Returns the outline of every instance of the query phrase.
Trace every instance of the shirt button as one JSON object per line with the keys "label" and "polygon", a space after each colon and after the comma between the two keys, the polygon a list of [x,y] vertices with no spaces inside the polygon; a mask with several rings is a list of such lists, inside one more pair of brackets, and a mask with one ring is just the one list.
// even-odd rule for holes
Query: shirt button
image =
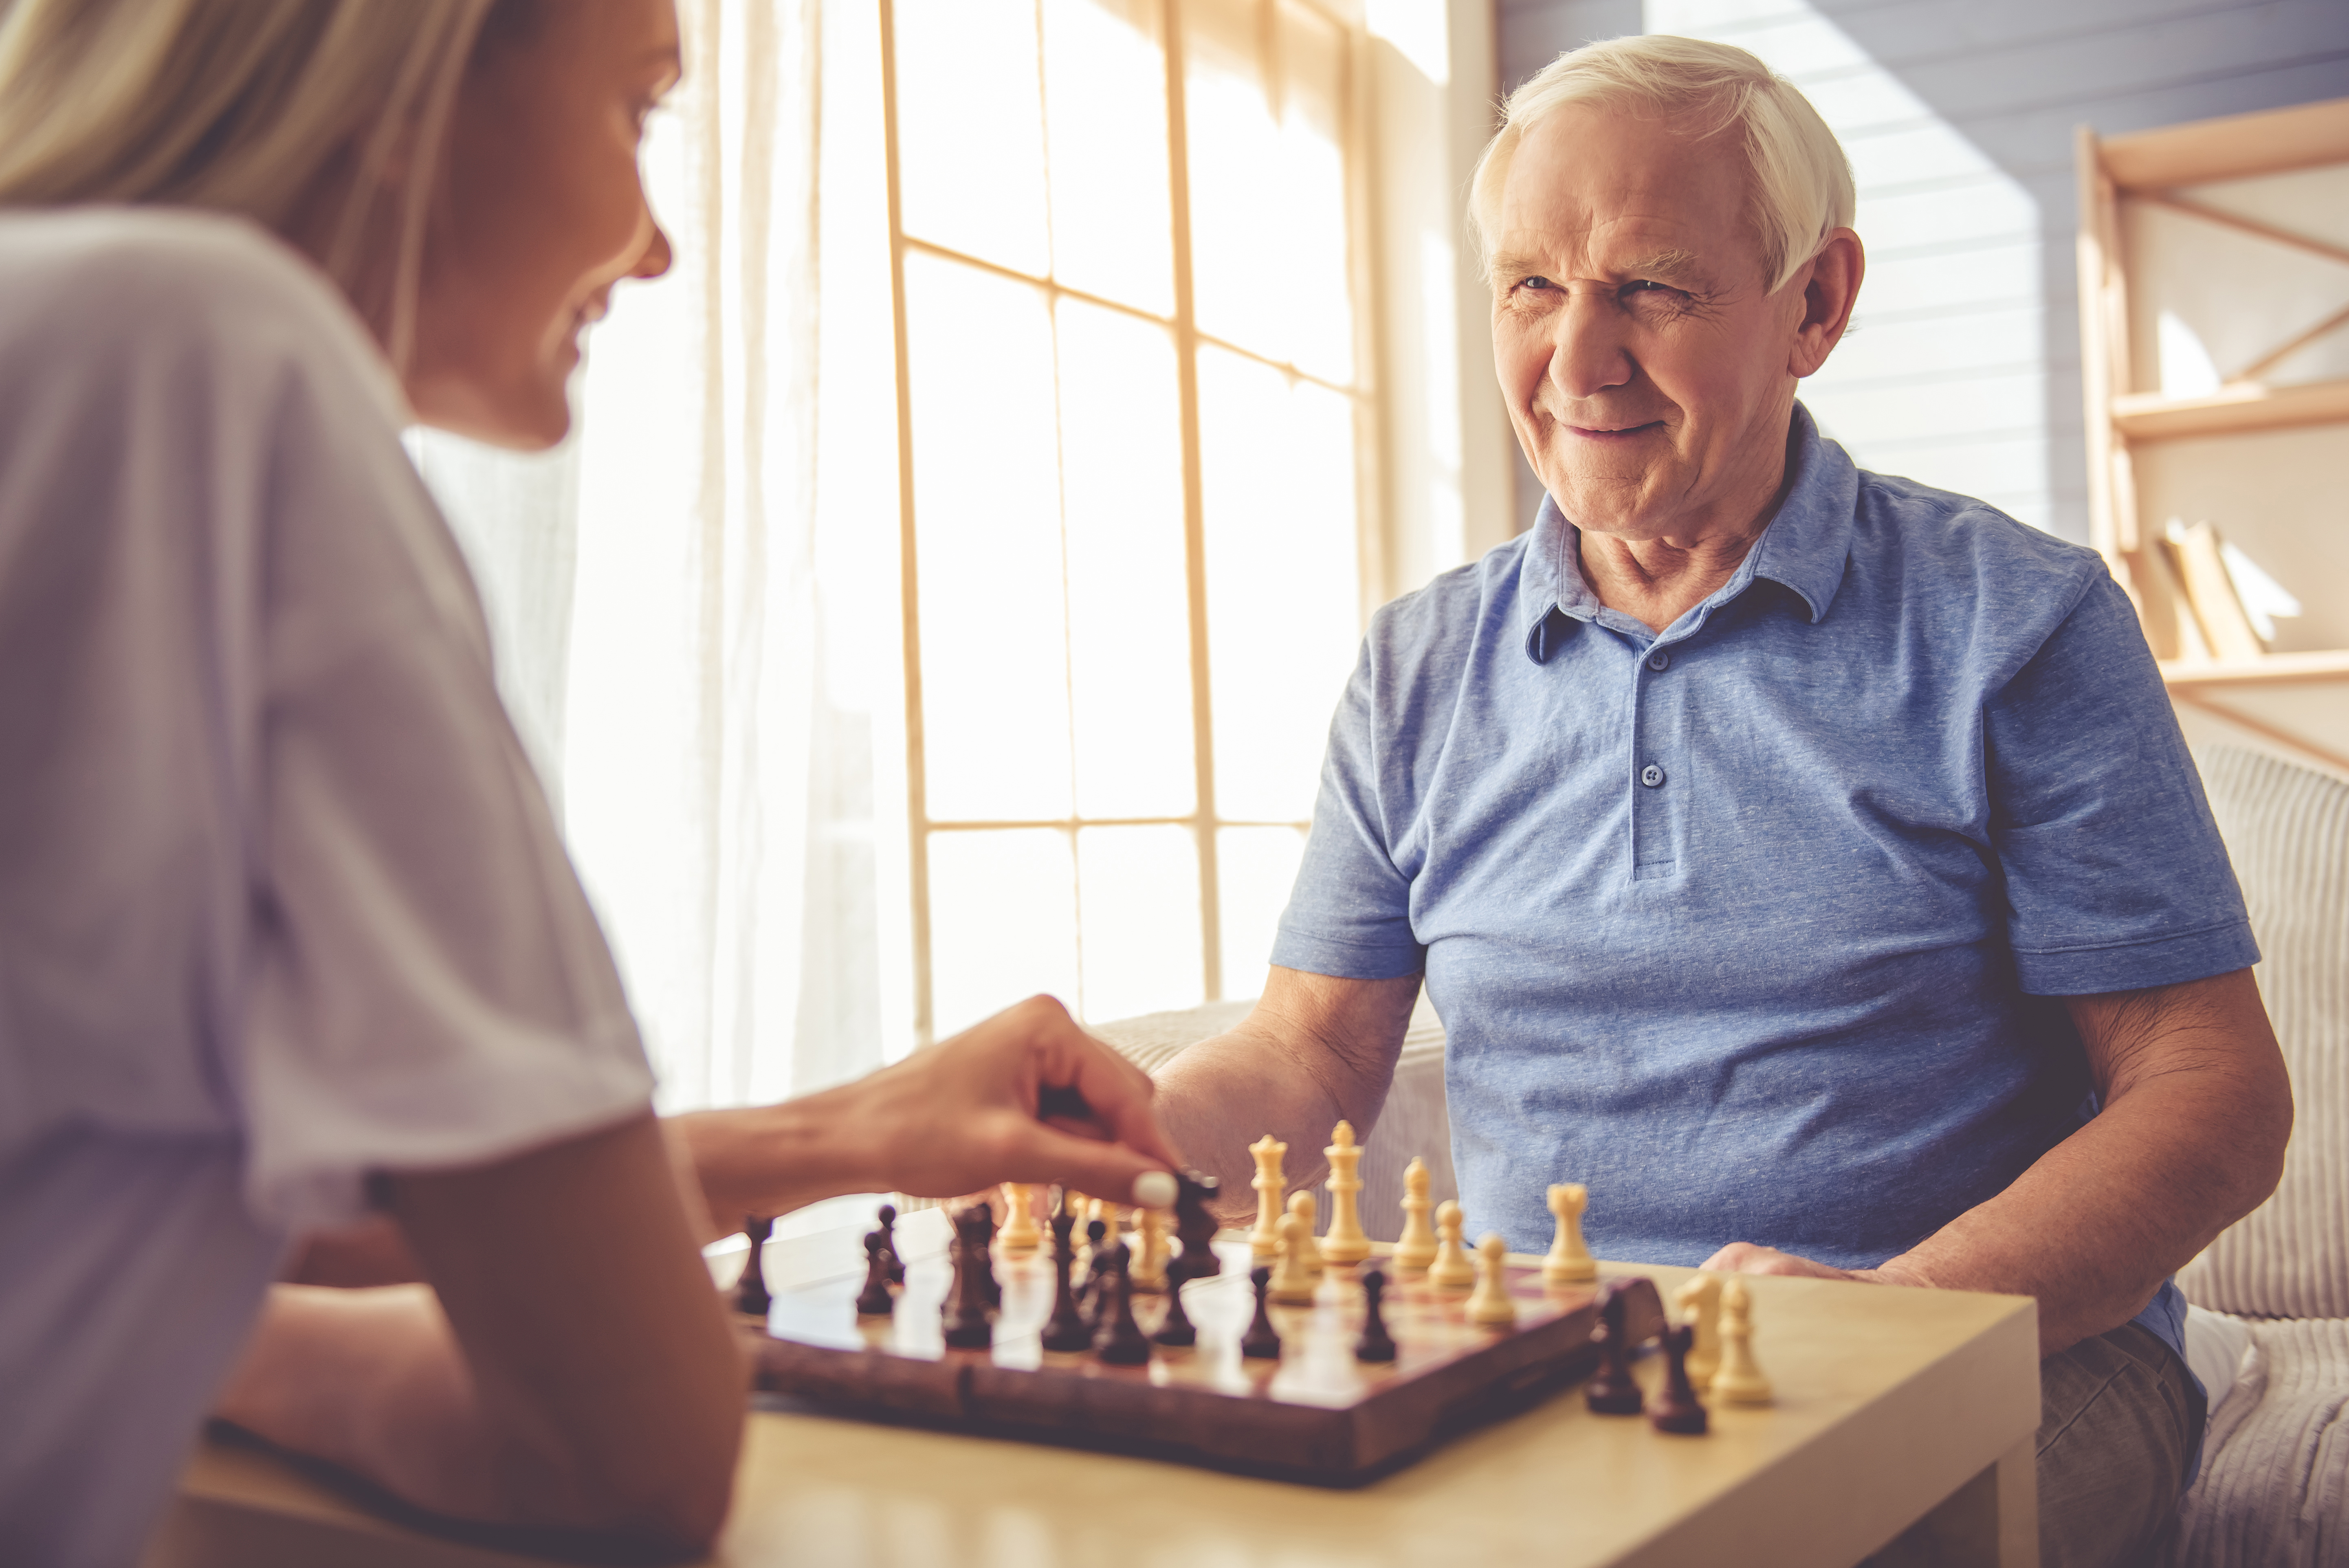
{"label": "shirt button", "polygon": [[1658,650],[1649,654],[1646,661],[1648,667],[1654,671],[1661,672],[1667,668],[1671,662],[1671,655],[1667,651]]}
{"label": "shirt button", "polygon": [[1640,776],[1641,783],[1648,788],[1653,789],[1659,787],[1665,782],[1666,777],[1664,769],[1658,765],[1651,763],[1643,768]]}

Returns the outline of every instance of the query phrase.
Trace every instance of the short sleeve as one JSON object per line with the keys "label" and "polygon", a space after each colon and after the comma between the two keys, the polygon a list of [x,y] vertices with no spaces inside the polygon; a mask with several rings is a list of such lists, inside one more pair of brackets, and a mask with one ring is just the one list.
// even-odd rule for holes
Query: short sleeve
{"label": "short sleeve", "polygon": [[2125,594],[2100,569],[2076,605],[2014,677],[1986,704],[1984,717],[1993,846],[2005,882],[2009,934],[2021,989],[2040,995],[2086,995],[2181,983],[2250,966],[2259,959],[2238,885],[2158,673]]}
{"label": "short sleeve", "polygon": [[1333,717],[1310,833],[1291,898],[1280,923],[1270,961],[1275,965],[1342,979],[1388,979],[1420,974],[1424,965],[1424,949],[1413,935],[1410,914],[1411,882],[1391,854],[1379,771],[1381,721],[1373,647],[1367,643]]}

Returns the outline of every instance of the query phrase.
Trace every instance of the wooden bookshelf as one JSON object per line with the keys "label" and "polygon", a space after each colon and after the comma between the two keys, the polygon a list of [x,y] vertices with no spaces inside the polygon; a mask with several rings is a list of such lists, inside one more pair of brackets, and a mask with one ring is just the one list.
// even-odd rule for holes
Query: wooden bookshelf
{"label": "wooden bookshelf", "polygon": [[[2075,139],[2079,200],[2078,259],[2092,541],[2141,608],[2162,602],[2156,555],[2166,522],[2158,500],[2139,497],[2146,465],[2173,450],[2204,462],[2221,447],[2281,431],[2349,425],[2349,378],[2290,381],[2271,378],[2275,366],[2330,335],[2349,334],[2349,244],[2202,194],[2197,188],[2259,177],[2349,167],[2349,98],[2101,139],[2083,126]],[[2131,204],[2167,210],[2161,221],[2215,226],[2265,253],[2316,256],[2341,263],[2342,308],[2301,325],[2204,396],[2163,396],[2155,368],[2132,363],[2147,325],[2132,315]],[[2166,658],[2161,673],[2180,706],[2216,715],[2286,747],[2349,770],[2349,748],[2322,722],[2308,726],[2282,722],[2272,700],[2250,715],[2225,700],[2266,687],[2336,687],[2349,683],[2349,647],[2266,654],[2255,658]],[[2292,581],[2292,593],[2328,608],[2349,603],[2349,573],[2338,580]],[[2341,527],[2337,520],[2261,514],[2253,521],[2263,530]],[[2349,700],[2321,690],[2308,699],[2328,704]],[[2349,480],[2349,454],[2334,458]],[[2149,291],[2138,314],[2154,307]]]}

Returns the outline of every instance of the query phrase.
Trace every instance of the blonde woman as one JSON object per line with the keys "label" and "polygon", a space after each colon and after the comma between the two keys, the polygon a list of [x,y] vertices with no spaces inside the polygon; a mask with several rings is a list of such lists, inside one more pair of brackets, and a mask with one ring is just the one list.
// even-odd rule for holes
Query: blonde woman
{"label": "blonde woman", "polygon": [[[131,1562],[208,1408],[278,1442],[346,1465],[417,1505],[481,1521],[610,1529],[671,1550],[709,1542],[728,1506],[744,1377],[696,1249],[708,1221],[874,1188],[950,1193],[1009,1178],[1121,1192],[1172,1159],[1140,1078],[1039,1000],[874,1078],[806,1101],[689,1119],[672,1133],[699,1164],[698,1192],[674,1182],[644,1057],[608,954],[497,699],[473,585],[396,437],[410,418],[520,448],[559,439],[580,335],[623,283],[669,264],[636,170],[643,121],[679,69],[668,0],[16,0],[0,7],[0,1561],[78,1565]],[[268,1284],[297,1237],[372,1214],[392,1217],[429,1285],[344,1291]],[[1075,1087],[1094,1112],[1074,1127],[1036,1120],[1043,1087]]]}

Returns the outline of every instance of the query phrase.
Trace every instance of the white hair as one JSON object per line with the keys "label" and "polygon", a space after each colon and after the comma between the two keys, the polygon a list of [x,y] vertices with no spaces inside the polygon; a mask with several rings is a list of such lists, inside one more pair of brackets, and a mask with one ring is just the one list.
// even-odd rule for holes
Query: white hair
{"label": "white hair", "polygon": [[1855,201],[1850,168],[1837,139],[1799,90],[1751,53],[1730,45],[1669,36],[1639,36],[1594,43],[1564,54],[1509,95],[1503,106],[1503,123],[1480,159],[1471,183],[1470,219],[1482,265],[1489,271],[1500,201],[1512,157],[1526,132],[1554,110],[1568,104],[1631,105],[1671,122],[1676,133],[1699,140],[1736,128],[1747,158],[1753,221],[1759,235],[1764,273],[1774,294],[1815,257],[1829,232],[1852,222]]}
{"label": "white hair", "polygon": [[[295,227],[317,228],[318,261],[371,321],[396,365],[407,360],[428,209],[456,92],[494,0],[16,0],[0,4],[0,207],[111,202],[181,204],[241,214],[292,239]],[[315,210],[329,195],[340,200],[338,212]]]}

